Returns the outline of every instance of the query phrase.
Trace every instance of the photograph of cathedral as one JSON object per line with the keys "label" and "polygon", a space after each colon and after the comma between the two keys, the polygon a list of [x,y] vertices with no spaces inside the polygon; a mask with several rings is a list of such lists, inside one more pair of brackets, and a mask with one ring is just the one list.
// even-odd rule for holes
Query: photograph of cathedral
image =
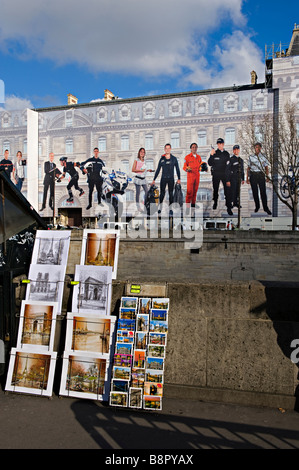
{"label": "photograph of cathedral", "polygon": [[29,270],[28,278],[31,282],[27,285],[26,294],[26,300],[52,302],[58,302],[58,310],[60,310],[64,286],[65,266],[55,265],[47,266],[49,265],[35,264],[31,264]]}

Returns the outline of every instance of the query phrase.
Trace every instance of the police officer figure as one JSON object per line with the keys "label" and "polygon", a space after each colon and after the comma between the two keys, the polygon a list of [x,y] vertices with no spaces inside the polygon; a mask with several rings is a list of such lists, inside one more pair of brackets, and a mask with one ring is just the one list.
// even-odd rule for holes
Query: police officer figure
{"label": "police officer figure", "polygon": [[[106,165],[99,157],[99,150],[96,146],[94,149],[94,156],[81,163],[80,167],[83,173],[87,174],[87,179],[89,187],[89,203],[85,210],[89,210],[92,206],[92,195],[95,186],[97,191],[98,197],[98,204],[101,204],[101,197],[103,179],[101,175],[102,168]],[[89,163],[88,169],[84,168],[84,166]]]}
{"label": "police officer figure", "polygon": [[269,173],[269,169],[267,160],[261,152],[262,143],[257,142],[254,147],[254,154],[250,156],[248,161],[247,176],[246,182],[251,185],[252,192],[255,203],[255,212],[259,212],[260,204],[259,195],[258,191],[260,191],[260,195],[264,211],[269,215],[271,215],[271,212],[267,204],[266,183],[266,179]]}
{"label": "police officer figure", "polygon": [[75,168],[75,163],[73,162],[67,162],[67,157],[62,157],[60,158],[61,166],[63,166],[63,172],[59,178],[58,177],[57,182],[59,182],[64,178],[67,172],[70,176],[70,180],[67,186],[68,194],[69,192],[69,197],[66,201],[70,203],[74,202],[72,190],[73,185],[78,192],[79,190],[79,196],[82,196],[84,193],[83,189],[79,187],[78,183],[79,177],[79,175]]}
{"label": "police officer figure", "polygon": [[231,197],[232,207],[239,207],[240,197],[240,188],[241,184],[244,184],[244,164],[243,159],[239,156],[240,150],[239,145],[233,145],[233,154],[230,159],[230,173],[231,193]]}
{"label": "police officer figure", "polygon": [[213,209],[215,210],[217,207],[219,186],[221,181],[223,185],[224,189],[224,193],[226,202],[227,211],[229,215],[233,215],[231,208],[230,185],[229,175],[230,161],[230,156],[228,152],[224,148],[224,140],[220,137],[217,141],[217,151],[213,147],[207,163],[211,166],[213,189],[213,198],[214,202]]}

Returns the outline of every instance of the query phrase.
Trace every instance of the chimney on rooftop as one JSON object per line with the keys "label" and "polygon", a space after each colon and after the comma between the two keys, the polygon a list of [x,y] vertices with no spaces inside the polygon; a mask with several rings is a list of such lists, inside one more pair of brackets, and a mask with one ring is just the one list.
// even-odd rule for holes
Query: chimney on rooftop
{"label": "chimney on rooftop", "polygon": [[115,96],[110,90],[106,89],[104,90],[105,96],[104,94],[104,99],[108,101],[110,100],[114,100],[115,98]]}
{"label": "chimney on rooftop", "polygon": [[71,94],[66,95],[68,96],[68,105],[76,105],[78,102],[78,98],[77,98],[73,95]]}

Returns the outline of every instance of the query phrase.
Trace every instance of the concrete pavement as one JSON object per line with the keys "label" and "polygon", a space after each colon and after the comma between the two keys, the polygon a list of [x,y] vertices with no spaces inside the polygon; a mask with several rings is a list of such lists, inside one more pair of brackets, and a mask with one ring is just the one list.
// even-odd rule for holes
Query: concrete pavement
{"label": "concrete pavement", "polygon": [[49,398],[18,394],[0,390],[0,449],[93,449],[120,450],[137,449],[155,450],[156,454],[162,448],[174,451],[183,449],[196,453],[197,449],[299,449],[299,415],[296,411],[241,406],[164,398],[162,411],[156,412],[110,407],[101,402],[54,396]]}

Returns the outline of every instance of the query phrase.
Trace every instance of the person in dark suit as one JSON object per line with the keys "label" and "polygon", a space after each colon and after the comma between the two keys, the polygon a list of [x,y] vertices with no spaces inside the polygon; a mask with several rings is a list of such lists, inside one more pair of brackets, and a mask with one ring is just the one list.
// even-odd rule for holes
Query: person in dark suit
{"label": "person in dark suit", "polygon": [[52,151],[49,155],[49,161],[44,162],[44,172],[45,174],[43,184],[44,184],[43,201],[40,211],[42,211],[46,208],[46,204],[48,191],[50,188],[49,201],[49,206],[53,211],[54,203],[54,195],[55,173],[56,165],[54,162],[54,154]]}
{"label": "person in dark suit", "polygon": [[9,150],[6,149],[4,152],[4,157],[0,162],[0,169],[5,171],[5,172],[11,180],[11,176],[13,171],[13,164],[11,160],[9,160]]}

